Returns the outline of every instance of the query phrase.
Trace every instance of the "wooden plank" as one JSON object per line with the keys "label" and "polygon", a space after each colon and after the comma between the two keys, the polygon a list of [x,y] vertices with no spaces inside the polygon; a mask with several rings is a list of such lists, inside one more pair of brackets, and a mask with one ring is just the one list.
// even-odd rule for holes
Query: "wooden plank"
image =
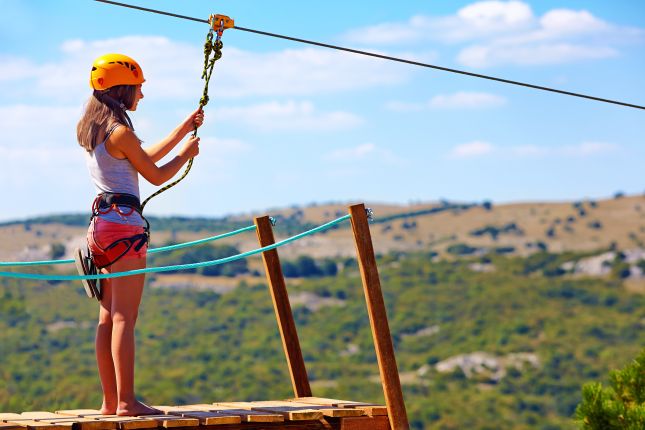
{"label": "wooden plank", "polygon": [[0,420],[0,430],[14,430],[22,428],[18,425],[13,423],[9,423],[1,422]]}
{"label": "wooden plank", "polygon": [[22,415],[15,413],[0,413],[0,421],[5,421],[9,419],[23,419]]}
{"label": "wooden plank", "polygon": [[14,424],[19,426],[22,428],[26,428],[29,430],[69,430],[71,427],[71,425],[51,424],[38,421],[32,420],[25,418],[19,418],[21,419],[7,420],[3,420],[10,424]]}
{"label": "wooden plank", "polygon": [[[340,408],[349,408],[362,410],[367,416],[384,416],[388,415],[386,406],[370,403],[350,401],[315,397],[308,397],[292,399],[297,402],[314,405],[333,406]],[[290,398],[288,401],[293,401]]]}
{"label": "wooden plank", "polygon": [[276,402],[268,401],[260,401],[258,402],[228,402],[216,403],[216,405],[229,406],[236,408],[253,410],[265,412],[269,412],[282,415],[286,420],[293,421],[318,420],[323,419],[323,413],[309,408],[275,405]]}
{"label": "wooden plank", "polygon": [[95,416],[102,417],[119,417],[116,415],[103,415],[99,410],[91,409],[75,409],[71,410],[59,410],[55,412],[56,414],[72,416],[83,417],[91,417]]}
{"label": "wooden plank", "polygon": [[75,430],[111,430],[117,428],[117,424],[112,422],[102,422],[95,419],[67,415],[48,412],[39,412],[35,411],[33,412],[23,412],[21,415],[28,418],[47,423],[52,424],[70,425]]}
{"label": "wooden plank", "polygon": [[327,405],[315,405],[291,401],[278,402],[284,406],[290,406],[316,410],[322,412],[325,417],[357,417],[364,416],[365,412],[361,409],[349,408],[340,408]]}
{"label": "wooden plank", "polygon": [[73,430],[112,430],[117,429],[118,426],[117,423],[100,421],[95,419],[89,418],[78,417],[74,418],[60,419],[62,418],[55,419],[37,420],[40,421],[45,422],[53,424],[61,424],[67,422],[72,422],[71,419],[73,419]]}
{"label": "wooden plank", "polygon": [[156,421],[159,427],[169,428],[178,427],[193,427],[199,425],[199,419],[195,418],[191,418],[171,415],[145,415],[145,419],[154,420]]}
{"label": "wooden plank", "polygon": [[61,417],[61,415],[46,411],[32,411],[30,412],[22,412],[20,415],[23,417],[36,420],[39,419],[50,418],[54,418]]}
{"label": "wooden plank", "polygon": [[378,365],[391,427],[395,430],[409,430],[409,425],[390,331],[371,237],[365,206],[361,204],[349,206],[353,234],[354,238],[370,324],[376,352]]}
{"label": "wooden plank", "polygon": [[115,423],[120,430],[129,430],[153,428],[158,427],[158,421],[156,420],[148,419],[147,416],[141,417],[122,416],[114,415],[103,415],[99,410],[89,409],[76,409],[74,410],[60,410],[55,412],[59,414],[89,418],[102,422]]}
{"label": "wooden plank", "polygon": [[231,414],[220,414],[216,412],[197,410],[185,407],[153,406],[158,409],[169,415],[181,417],[192,418],[198,419],[200,425],[212,425],[235,424],[241,423],[241,419],[239,416]]}
{"label": "wooden plank", "polygon": [[235,415],[240,417],[242,422],[251,423],[260,423],[283,422],[285,418],[280,414],[275,414],[267,412],[256,411],[232,407],[213,404],[195,404],[193,405],[188,405],[176,407],[182,409],[188,409],[214,412]]}
{"label": "wooden plank", "polygon": [[[279,329],[295,396],[300,397],[311,396],[312,394],[308,377],[288,296],[285,282],[277,250],[272,250],[261,253],[269,286]],[[272,227],[268,216],[254,218],[257,235],[261,248],[275,243]]]}
{"label": "wooden plank", "polygon": [[[55,424],[59,425],[64,426],[69,430],[71,430],[76,420],[81,418],[75,417],[71,417],[60,415],[45,411],[34,411],[30,412],[23,412],[21,415],[22,417],[36,421],[43,422],[49,424]],[[60,422],[51,422],[52,419],[60,418],[61,417],[64,419]]]}
{"label": "wooden plank", "polygon": [[137,417],[107,416],[102,416],[98,415],[100,416],[90,417],[102,422],[117,423],[119,430],[130,430],[158,428],[158,421],[150,419],[145,419]]}
{"label": "wooden plank", "polygon": [[387,417],[383,416],[378,417],[369,417],[343,418],[340,422],[340,430],[390,430],[390,424]]}

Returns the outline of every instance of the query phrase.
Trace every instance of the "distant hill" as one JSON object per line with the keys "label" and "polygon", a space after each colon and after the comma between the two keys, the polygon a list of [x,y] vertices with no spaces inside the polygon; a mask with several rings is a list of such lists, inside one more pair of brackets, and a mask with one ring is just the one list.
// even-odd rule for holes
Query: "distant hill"
{"label": "distant hill", "polygon": [[[374,212],[372,231],[376,252],[432,250],[443,256],[489,252],[525,256],[544,249],[553,252],[645,248],[645,196],[618,196],[610,199],[563,202],[542,202],[505,204],[436,202],[405,205],[366,203]],[[82,242],[88,219],[86,215],[55,215],[0,224],[0,236],[4,239],[0,245],[0,260],[11,260],[48,258],[53,243],[63,244],[67,256],[76,245]],[[219,218],[151,217],[153,245],[197,239],[252,224],[253,217],[264,214],[243,214]],[[346,214],[348,204],[335,203],[308,206],[270,209],[265,212],[277,218],[276,237],[286,237]],[[283,248],[284,255],[290,257],[306,254],[318,257],[353,255],[354,250],[347,222],[337,229],[299,241],[296,245]],[[258,247],[255,235],[247,234],[228,241],[243,250]]]}

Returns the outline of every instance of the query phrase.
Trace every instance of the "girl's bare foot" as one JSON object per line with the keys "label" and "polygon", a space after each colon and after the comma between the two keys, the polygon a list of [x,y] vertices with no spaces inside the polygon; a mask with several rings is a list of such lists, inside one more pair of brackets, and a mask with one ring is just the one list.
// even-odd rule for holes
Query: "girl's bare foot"
{"label": "girl's bare foot", "polygon": [[116,403],[113,405],[108,405],[108,403],[104,401],[103,401],[102,405],[100,409],[101,414],[106,415],[112,415],[116,414],[116,412],[117,408]]}
{"label": "girl's bare foot", "polygon": [[143,403],[135,400],[133,403],[128,404],[120,401],[119,406],[116,410],[116,415],[123,416],[155,415],[164,414],[161,410],[156,409],[146,405]]}

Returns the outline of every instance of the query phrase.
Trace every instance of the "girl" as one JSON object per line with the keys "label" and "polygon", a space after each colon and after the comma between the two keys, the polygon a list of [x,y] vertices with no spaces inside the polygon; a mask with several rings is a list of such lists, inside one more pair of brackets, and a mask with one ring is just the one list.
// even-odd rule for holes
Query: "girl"
{"label": "girl", "polygon": [[[126,111],[135,111],[143,95],[141,87],[145,80],[141,68],[132,58],[119,54],[107,54],[94,60],[90,81],[93,92],[77,125],[78,143],[85,149],[87,165],[98,195],[93,204],[93,213],[88,232],[88,247],[92,261],[103,274],[145,268],[148,239],[148,223],[140,213],[138,174],[154,185],[160,185],[172,178],[187,161],[199,154],[199,137],[190,137],[172,160],[160,166],[154,164],[165,156],[190,132],[203,123],[203,113],[199,109],[191,114],[164,139],[156,145],[143,149]],[[96,295],[100,302],[99,322],[96,333],[96,354],[103,395],[101,413],[131,416],[162,413],[136,400],[134,391],[135,329],[145,274],[101,280],[99,290],[94,282],[84,282],[88,294]],[[76,260],[86,274],[88,269],[81,252],[77,251]]]}

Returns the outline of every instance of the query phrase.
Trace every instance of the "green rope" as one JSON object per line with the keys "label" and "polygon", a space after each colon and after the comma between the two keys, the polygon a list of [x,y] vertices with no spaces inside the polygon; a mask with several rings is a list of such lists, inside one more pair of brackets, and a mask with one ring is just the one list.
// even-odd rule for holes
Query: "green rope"
{"label": "green rope", "polygon": [[104,279],[130,276],[148,273],[152,273],[182,270],[218,265],[246,258],[250,256],[274,249],[305,237],[330,228],[340,223],[350,219],[351,215],[346,215],[342,217],[299,234],[267,246],[232,256],[215,260],[193,263],[160,267],[155,267],[132,270],[128,271],[94,275],[52,275],[34,274],[14,272],[0,272],[0,277],[52,281],[69,281],[85,279]]}
{"label": "green rope", "polygon": [[[148,250],[148,254],[163,252],[194,246],[222,239],[256,229],[256,225],[253,225],[222,234],[188,242],[161,247]],[[74,259],[66,259],[64,260],[45,260],[21,262],[0,262],[0,267],[23,266],[31,266],[50,265],[67,264],[74,263]]]}
{"label": "green rope", "polygon": [[[199,109],[202,110],[209,100],[208,89],[210,80],[214,67],[215,62],[222,57],[221,51],[223,44],[220,39],[221,35],[219,33],[214,43],[213,40],[213,31],[212,27],[206,37],[206,41],[204,47],[204,67],[201,78],[205,80],[205,83],[202,96],[199,102]],[[149,200],[178,184],[187,176],[190,171],[193,164],[193,158],[190,158],[184,172],[177,180],[161,188],[145,199],[141,205],[141,212]],[[197,127],[195,124],[192,137],[196,137],[197,133]],[[212,58],[211,53],[214,53]]]}

